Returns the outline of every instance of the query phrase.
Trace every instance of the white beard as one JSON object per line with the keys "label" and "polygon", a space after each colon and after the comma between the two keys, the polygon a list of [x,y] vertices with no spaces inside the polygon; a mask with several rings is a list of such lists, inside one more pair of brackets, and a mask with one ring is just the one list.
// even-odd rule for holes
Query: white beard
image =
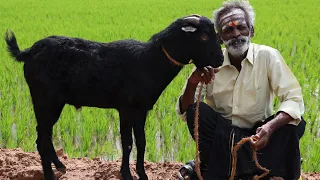
{"label": "white beard", "polygon": [[229,53],[233,56],[235,57],[239,57],[243,56],[248,49],[249,47],[250,41],[250,37],[248,36],[240,36],[237,38],[231,39],[227,41],[223,41],[224,45],[225,45],[228,52]]}

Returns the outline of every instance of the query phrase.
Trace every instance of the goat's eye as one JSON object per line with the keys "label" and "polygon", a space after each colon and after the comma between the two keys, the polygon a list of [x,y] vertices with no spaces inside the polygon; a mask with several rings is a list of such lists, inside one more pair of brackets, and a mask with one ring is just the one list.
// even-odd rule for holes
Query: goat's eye
{"label": "goat's eye", "polygon": [[205,34],[201,34],[200,38],[203,42],[204,41],[208,40],[208,36]]}

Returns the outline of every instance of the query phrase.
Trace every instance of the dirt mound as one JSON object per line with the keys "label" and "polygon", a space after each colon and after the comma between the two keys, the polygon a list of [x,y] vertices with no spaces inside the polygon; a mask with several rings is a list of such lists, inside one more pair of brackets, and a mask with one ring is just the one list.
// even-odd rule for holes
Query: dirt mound
{"label": "dirt mound", "polygon": [[[67,166],[67,173],[62,175],[59,171],[55,171],[55,175],[61,180],[77,180],[81,179],[88,180],[119,180],[120,178],[119,169],[120,171],[121,160],[110,162],[106,161],[102,161],[97,158],[93,159],[85,158],[69,158],[62,150],[58,150],[57,154],[62,162]],[[19,149],[0,149],[0,180],[42,180],[43,176],[39,154],[35,152],[27,153],[18,148]],[[159,163],[145,162],[145,166],[148,177],[152,180],[153,179],[160,180],[177,179],[176,173],[179,168],[182,164],[180,163]],[[130,168],[135,179],[139,179],[135,171],[135,166],[134,162],[130,162]]]}
{"label": "dirt mound", "polygon": [[320,180],[320,173],[318,172],[313,172],[315,173],[308,174],[304,174],[302,175],[303,179],[304,180]]}
{"label": "dirt mound", "polygon": [[[97,158],[93,159],[85,158],[69,158],[62,150],[58,150],[57,154],[62,162],[67,166],[67,173],[65,174],[55,171],[56,176],[61,180],[80,180],[78,179],[87,180],[119,180],[120,176],[119,171],[121,163],[120,161],[114,161],[110,162],[106,161],[102,161]],[[43,178],[39,154],[35,152],[27,153],[19,149],[0,149],[0,180],[42,180]],[[145,166],[147,174],[150,180],[168,180],[177,179],[177,172],[182,163],[159,163],[145,162]],[[308,180],[320,180],[320,173],[314,173],[310,174],[303,174],[303,179]],[[135,166],[133,161],[130,165],[130,167],[135,180],[139,178],[135,172]]]}

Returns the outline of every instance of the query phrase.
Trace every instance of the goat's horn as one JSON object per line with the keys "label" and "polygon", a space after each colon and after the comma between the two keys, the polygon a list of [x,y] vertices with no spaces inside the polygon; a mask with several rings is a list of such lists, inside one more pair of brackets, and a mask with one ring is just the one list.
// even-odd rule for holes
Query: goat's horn
{"label": "goat's horn", "polygon": [[187,16],[189,17],[185,17],[184,20],[188,21],[195,25],[201,24],[200,23],[200,18],[195,16]]}
{"label": "goat's horn", "polygon": [[202,16],[198,14],[192,14],[189,16],[194,16],[200,18]]}

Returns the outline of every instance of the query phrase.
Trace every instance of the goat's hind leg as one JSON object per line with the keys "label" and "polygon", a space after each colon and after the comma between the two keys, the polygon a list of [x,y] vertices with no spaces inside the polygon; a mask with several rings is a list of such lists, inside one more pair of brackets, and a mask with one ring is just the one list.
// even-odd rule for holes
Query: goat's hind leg
{"label": "goat's hind leg", "polygon": [[63,164],[58,158],[54,149],[52,141],[52,130],[54,125],[57,121],[63,108],[64,104],[62,103],[53,103],[56,101],[51,101],[45,98],[37,98],[33,97],[34,109],[37,121],[37,129],[38,137],[36,141],[38,150],[41,157],[41,160],[45,179],[48,180],[56,179],[54,175],[52,170],[51,163],[53,162],[58,170],[62,172],[66,172],[66,168]]}
{"label": "goat's hind leg", "polygon": [[145,171],[144,164],[145,147],[146,145],[145,131],[144,129],[145,125],[147,112],[141,111],[143,112],[137,112],[133,120],[134,120],[134,124],[133,128],[136,142],[137,152],[137,161],[136,165],[137,173],[139,176],[140,180],[147,180],[148,178]]}

